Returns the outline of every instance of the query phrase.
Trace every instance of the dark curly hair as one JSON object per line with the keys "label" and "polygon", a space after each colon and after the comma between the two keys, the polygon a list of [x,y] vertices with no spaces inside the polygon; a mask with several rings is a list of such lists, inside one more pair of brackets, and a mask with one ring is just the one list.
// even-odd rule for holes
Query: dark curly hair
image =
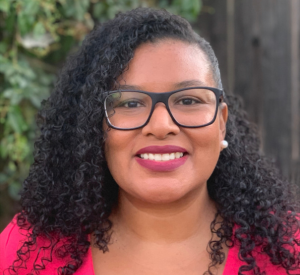
{"label": "dark curly hair", "polygon": [[[41,134],[35,143],[34,162],[24,183],[21,195],[22,212],[17,217],[18,226],[28,231],[27,238],[17,253],[16,259],[10,269],[11,273],[17,273],[19,268],[25,265],[40,237],[50,240],[48,247],[41,247],[50,251],[50,257],[43,257],[40,263],[35,261],[31,274],[38,274],[40,270],[45,268],[44,261],[50,261],[54,255],[65,260],[65,265],[58,269],[59,274],[73,274],[81,265],[91,244],[89,234],[94,234],[97,247],[103,251],[108,251],[108,246],[112,224],[109,218],[112,208],[117,201],[118,187],[107,167],[104,154],[105,132],[101,126],[104,118],[103,101],[103,93],[117,86],[117,78],[126,70],[136,48],[143,43],[151,43],[168,38],[174,39],[198,45],[207,56],[217,87],[222,88],[217,59],[209,43],[195,33],[187,21],[164,10],[139,8],[128,12],[119,14],[112,20],[96,28],[88,35],[78,53],[69,58],[49,99],[45,101],[37,119]],[[248,120],[238,100],[229,96],[225,100],[229,107],[229,116],[226,138],[231,146],[222,152],[216,167],[207,184],[210,197],[217,203],[217,214],[211,225],[211,230],[215,237],[207,244],[212,261],[206,272],[212,274],[212,268],[226,259],[223,247],[239,246],[239,257],[245,264],[239,268],[239,274],[252,270],[254,274],[265,274],[257,264],[254,249],[259,247],[260,251],[268,255],[271,263],[282,267],[288,272],[299,268],[299,255],[295,247],[300,245],[295,233],[299,230],[298,219],[298,207],[293,198],[292,185],[281,178],[277,170],[259,153],[259,141],[255,128]]]}

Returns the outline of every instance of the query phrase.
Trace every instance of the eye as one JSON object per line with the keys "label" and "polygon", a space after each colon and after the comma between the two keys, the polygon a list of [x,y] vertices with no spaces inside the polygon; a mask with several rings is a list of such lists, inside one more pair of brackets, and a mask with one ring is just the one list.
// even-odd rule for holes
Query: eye
{"label": "eye", "polygon": [[133,108],[141,107],[143,106],[140,102],[133,100],[127,100],[129,101],[125,101],[119,104],[118,107]]}
{"label": "eye", "polygon": [[179,100],[178,99],[177,104],[184,105],[191,105],[199,103],[200,103],[202,102],[198,99],[192,98],[184,98]]}

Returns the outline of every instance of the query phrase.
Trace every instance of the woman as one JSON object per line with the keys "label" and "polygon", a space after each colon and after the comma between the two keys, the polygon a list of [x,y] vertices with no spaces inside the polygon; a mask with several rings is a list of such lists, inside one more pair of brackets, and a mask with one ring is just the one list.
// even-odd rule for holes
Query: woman
{"label": "woman", "polygon": [[42,133],[35,145],[35,161],[23,186],[21,197],[22,211],[2,233],[0,243],[0,270],[7,274],[129,274],[295,274],[299,271],[297,204],[293,203],[292,186],[280,178],[275,168],[259,154],[259,143],[256,133],[235,99],[224,97],[217,60],[209,44],[195,33],[187,21],[166,11],[141,8],[122,14],[93,31],[86,39],[79,52],[68,61],[50,98],[44,104],[38,120]]}

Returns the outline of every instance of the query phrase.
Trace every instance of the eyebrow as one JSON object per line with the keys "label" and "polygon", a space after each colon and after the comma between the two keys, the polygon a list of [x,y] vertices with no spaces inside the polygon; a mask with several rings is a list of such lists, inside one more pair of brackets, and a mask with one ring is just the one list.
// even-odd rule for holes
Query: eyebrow
{"label": "eyebrow", "polygon": [[[175,90],[178,89],[190,87],[203,86],[207,86],[205,83],[199,80],[186,80],[188,81],[184,81],[177,83],[176,83],[173,85]],[[136,85],[131,85],[123,84],[125,85],[120,85],[118,86],[118,90],[145,90],[141,87]]]}
{"label": "eyebrow", "polygon": [[189,87],[200,86],[208,86],[205,83],[199,80],[186,80],[188,81],[183,81],[175,84],[175,88],[177,89]]}

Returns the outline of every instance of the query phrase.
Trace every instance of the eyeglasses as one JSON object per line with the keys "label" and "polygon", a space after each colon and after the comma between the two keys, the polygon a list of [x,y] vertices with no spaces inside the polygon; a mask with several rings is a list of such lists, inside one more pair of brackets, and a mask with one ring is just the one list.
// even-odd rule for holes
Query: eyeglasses
{"label": "eyeglasses", "polygon": [[164,103],[168,112],[173,120],[178,126],[190,128],[197,128],[206,126],[212,124],[216,118],[219,104],[223,101],[224,93],[222,90],[216,88],[206,87],[190,87],[168,92],[161,93],[157,93],[135,90],[118,90],[107,92],[105,95],[104,107],[107,121],[110,127],[120,130],[131,130],[143,127],[148,123],[154,110],[156,103],[160,102]]}

